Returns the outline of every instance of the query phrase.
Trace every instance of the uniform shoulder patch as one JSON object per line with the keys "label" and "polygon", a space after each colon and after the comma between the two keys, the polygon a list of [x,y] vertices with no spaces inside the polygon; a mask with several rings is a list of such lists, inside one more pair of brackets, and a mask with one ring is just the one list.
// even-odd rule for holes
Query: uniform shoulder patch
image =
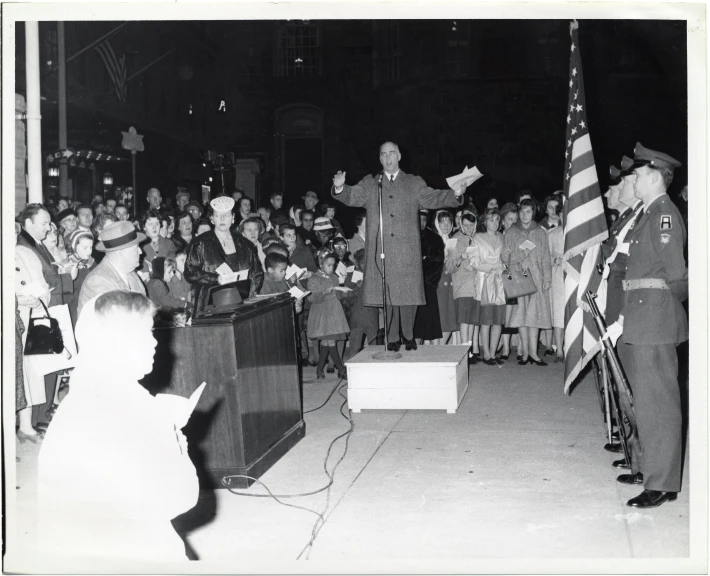
{"label": "uniform shoulder patch", "polygon": [[667,244],[670,242],[670,238],[671,238],[670,234],[661,234],[661,235],[660,239],[662,244]]}
{"label": "uniform shoulder patch", "polygon": [[672,230],[672,216],[670,215],[663,215],[661,216],[660,225],[660,230]]}

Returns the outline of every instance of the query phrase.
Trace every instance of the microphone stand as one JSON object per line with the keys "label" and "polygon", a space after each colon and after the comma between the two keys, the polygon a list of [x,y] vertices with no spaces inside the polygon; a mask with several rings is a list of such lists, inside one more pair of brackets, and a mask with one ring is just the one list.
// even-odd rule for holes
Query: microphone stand
{"label": "microphone stand", "polygon": [[382,181],[384,173],[380,172],[378,179],[378,190],[379,230],[381,251],[379,255],[382,266],[382,292],[384,316],[384,350],[373,354],[372,358],[378,360],[394,360],[402,357],[401,353],[387,350],[389,325],[388,318],[388,310],[386,296],[386,272],[385,253],[382,204],[383,193],[382,188]]}

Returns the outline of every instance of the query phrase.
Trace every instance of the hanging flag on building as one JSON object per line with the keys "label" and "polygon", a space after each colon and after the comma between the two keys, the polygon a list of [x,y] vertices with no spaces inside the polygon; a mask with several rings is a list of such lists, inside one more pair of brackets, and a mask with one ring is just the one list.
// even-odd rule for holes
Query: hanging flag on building
{"label": "hanging flag on building", "polygon": [[[578,24],[575,20],[570,26],[571,41],[569,93],[567,113],[564,183],[565,204],[564,216],[565,306],[565,378],[564,389],[566,393],[582,369],[598,352],[601,346],[598,332],[584,297],[587,290],[596,291],[601,279],[596,269],[600,248],[600,243],[608,237],[608,231],[602,198],[595,165],[587,120],[581,60],[578,37]],[[604,302],[598,302],[601,313],[605,312]]]}
{"label": "hanging flag on building", "polygon": [[125,54],[118,59],[110,43],[110,39],[106,39],[94,48],[99,54],[104,64],[109,75],[115,91],[116,96],[119,102],[125,102],[127,98],[127,71],[125,61]]}

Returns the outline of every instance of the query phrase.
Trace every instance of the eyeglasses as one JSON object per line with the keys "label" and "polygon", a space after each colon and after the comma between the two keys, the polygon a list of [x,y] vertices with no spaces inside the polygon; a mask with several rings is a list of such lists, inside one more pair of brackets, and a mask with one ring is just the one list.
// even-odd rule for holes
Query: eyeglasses
{"label": "eyeglasses", "polygon": [[214,219],[217,220],[221,221],[225,221],[232,218],[232,214],[228,212],[229,213],[218,214],[214,214]]}

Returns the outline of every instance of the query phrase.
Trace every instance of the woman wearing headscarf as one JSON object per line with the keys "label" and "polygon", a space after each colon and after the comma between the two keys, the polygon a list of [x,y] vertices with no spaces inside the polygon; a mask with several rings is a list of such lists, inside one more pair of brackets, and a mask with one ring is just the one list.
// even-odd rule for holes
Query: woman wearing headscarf
{"label": "woman wearing headscarf", "polygon": [[475,293],[474,286],[476,273],[470,263],[470,250],[472,246],[477,222],[477,216],[472,210],[462,209],[460,218],[461,229],[452,236],[457,239],[456,245],[448,259],[453,271],[452,275],[453,283],[453,293],[455,302],[457,322],[460,326],[462,344],[474,347],[469,352],[469,358],[475,359],[477,344],[473,339],[477,336],[473,328],[479,324],[480,306],[474,298]]}
{"label": "woman wearing headscarf", "polygon": [[79,353],[71,381],[71,391],[60,404],[45,437],[39,456],[38,484],[39,540],[47,553],[65,560],[98,561],[152,561],[159,562],[187,560],[183,543],[171,524],[172,519],[189,510],[196,504],[199,493],[196,471],[187,453],[187,443],[180,429],[184,417],[168,409],[168,405],[150,394],[138,381],[152,371],[156,342],[152,334],[154,308],[149,299],[141,294],[125,291],[113,291],[91,298],[83,308],[75,330]]}
{"label": "woman wearing headscarf", "polygon": [[453,236],[454,218],[448,210],[438,210],[434,218],[434,227],[444,243],[445,249],[445,263],[437,289],[437,297],[442,334],[442,338],[434,344],[447,344],[450,338],[452,344],[460,343],[459,332],[459,326],[456,320],[456,312],[453,291],[453,283],[452,274],[455,269],[455,264],[452,257],[453,249],[446,246],[447,241]]}
{"label": "woman wearing headscarf", "polygon": [[548,365],[537,354],[539,330],[551,328],[550,302],[549,291],[551,284],[551,262],[547,236],[539,224],[534,221],[535,204],[532,200],[524,199],[519,204],[519,219],[506,234],[502,256],[503,262],[520,272],[527,271],[534,281],[537,291],[531,295],[519,297],[512,311],[509,325],[518,327],[520,332],[521,358],[518,363],[522,365],[529,363],[544,366]]}
{"label": "woman wearing headscarf", "polygon": [[81,229],[77,229],[68,236],[67,241],[69,248],[69,254],[68,258],[71,262],[75,263],[78,269],[78,273],[74,283],[74,292],[68,302],[69,311],[74,327],[76,324],[78,313],[78,302],[84,280],[94,268],[96,263],[92,255],[94,247],[94,235],[89,231]]}

